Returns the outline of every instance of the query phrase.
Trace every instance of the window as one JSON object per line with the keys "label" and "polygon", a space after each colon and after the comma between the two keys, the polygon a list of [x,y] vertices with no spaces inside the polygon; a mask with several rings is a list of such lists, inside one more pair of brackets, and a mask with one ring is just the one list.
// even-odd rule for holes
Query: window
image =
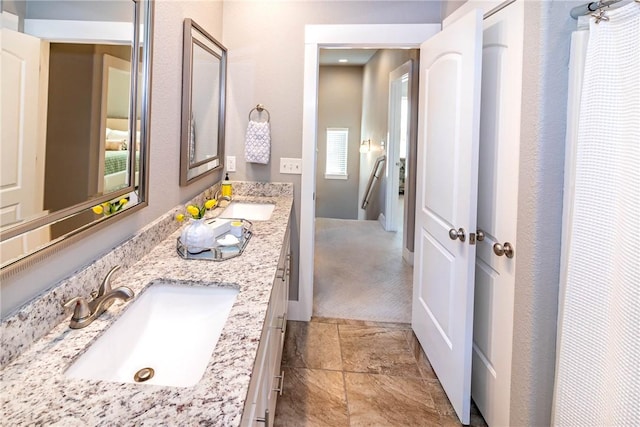
{"label": "window", "polygon": [[325,179],[348,179],[347,170],[348,136],[348,128],[327,128],[326,160]]}

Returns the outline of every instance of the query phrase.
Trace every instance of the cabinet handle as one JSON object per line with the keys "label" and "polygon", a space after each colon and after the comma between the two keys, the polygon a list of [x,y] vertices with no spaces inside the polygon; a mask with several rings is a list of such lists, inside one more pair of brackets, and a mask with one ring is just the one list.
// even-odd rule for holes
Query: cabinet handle
{"label": "cabinet handle", "polygon": [[269,427],[269,410],[267,409],[266,408],[264,418],[256,418],[256,422],[261,422],[265,424],[265,427]]}
{"label": "cabinet handle", "polygon": [[286,327],[287,317],[287,313],[285,312],[281,318],[282,320],[282,322],[280,326],[276,327],[276,329],[280,329],[283,334],[285,333]]}
{"label": "cabinet handle", "polygon": [[280,380],[279,383],[279,387],[275,389],[273,389],[274,392],[278,392],[279,396],[282,396],[283,392],[284,378],[284,369],[279,376],[275,376],[274,378],[276,378]]}

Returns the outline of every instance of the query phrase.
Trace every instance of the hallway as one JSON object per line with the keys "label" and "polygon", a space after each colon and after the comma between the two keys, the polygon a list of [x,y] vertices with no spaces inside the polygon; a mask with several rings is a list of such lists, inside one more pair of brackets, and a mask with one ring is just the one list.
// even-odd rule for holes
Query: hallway
{"label": "hallway", "polygon": [[412,269],[402,258],[402,231],[394,232],[385,232],[379,222],[374,220],[364,221],[321,218],[316,218],[315,225],[314,289],[313,315],[320,317],[343,318],[372,321],[399,322],[409,323],[411,319]]}
{"label": "hallway", "polygon": [[[284,373],[284,391],[277,404],[274,425],[283,427],[322,426],[333,427],[356,426],[461,426],[439,382],[408,324],[355,321],[325,318],[313,318],[311,322],[288,322],[282,366]],[[486,426],[476,407],[472,405],[471,426]]]}

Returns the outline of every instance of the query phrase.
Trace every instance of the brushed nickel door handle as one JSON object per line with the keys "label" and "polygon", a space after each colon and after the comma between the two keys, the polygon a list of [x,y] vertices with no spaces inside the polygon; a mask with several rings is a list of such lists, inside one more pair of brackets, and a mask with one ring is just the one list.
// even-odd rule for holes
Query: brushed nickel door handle
{"label": "brushed nickel door handle", "polygon": [[464,229],[462,228],[458,228],[460,229],[456,230],[452,228],[452,229],[449,230],[449,236],[451,240],[455,240],[459,239],[462,242],[464,242],[466,238]]}
{"label": "brushed nickel door handle", "polygon": [[505,242],[502,246],[500,243],[496,243],[493,245],[493,249],[494,253],[498,256],[505,256],[508,258],[513,258],[514,254],[514,249],[512,245],[508,242]]}

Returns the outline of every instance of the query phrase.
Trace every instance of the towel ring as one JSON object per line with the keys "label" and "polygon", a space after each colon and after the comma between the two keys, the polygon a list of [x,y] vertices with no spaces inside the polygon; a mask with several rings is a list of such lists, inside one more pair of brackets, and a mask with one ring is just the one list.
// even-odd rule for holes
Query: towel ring
{"label": "towel ring", "polygon": [[262,104],[258,104],[257,106],[250,111],[249,115],[249,119],[251,122],[251,116],[254,111],[257,111],[259,114],[263,112],[263,111],[266,112],[267,116],[267,122],[270,122],[270,114],[268,110]]}

